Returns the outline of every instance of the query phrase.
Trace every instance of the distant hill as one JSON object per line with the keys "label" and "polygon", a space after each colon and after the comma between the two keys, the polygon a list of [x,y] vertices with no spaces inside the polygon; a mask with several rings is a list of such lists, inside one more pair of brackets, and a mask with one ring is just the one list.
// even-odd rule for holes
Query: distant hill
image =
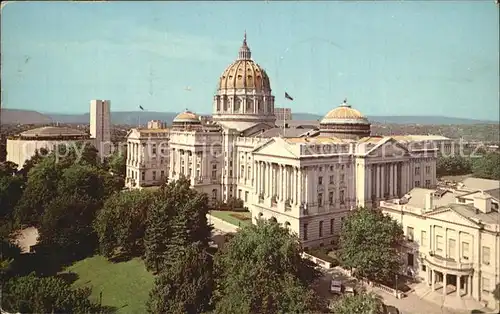
{"label": "distant hill", "polygon": [[52,121],[51,117],[40,113],[36,111],[28,110],[11,109],[7,109],[1,108],[1,123],[10,124],[42,124],[51,123]]}
{"label": "distant hill", "polygon": [[[411,124],[434,125],[448,125],[453,124],[457,125],[472,124],[497,124],[500,122],[471,119],[435,116],[369,116],[367,117],[372,123],[389,124]],[[320,120],[323,116],[315,114],[305,113],[293,113],[293,120]]]}
{"label": "distant hill", "polygon": [[[77,114],[40,113],[35,111],[11,109],[2,109],[2,123],[40,124],[53,122],[66,123],[77,123],[82,124],[89,123],[89,113]],[[448,125],[452,124],[456,125],[485,124],[498,124],[498,122],[459,118],[434,116],[367,116],[372,123],[387,124],[409,124],[432,125]],[[160,120],[170,124],[177,113],[173,112],[130,111],[119,111],[111,113],[112,124],[127,124],[131,125],[144,124],[150,120]],[[293,120],[318,120],[322,118],[321,115],[306,113],[293,113]]]}

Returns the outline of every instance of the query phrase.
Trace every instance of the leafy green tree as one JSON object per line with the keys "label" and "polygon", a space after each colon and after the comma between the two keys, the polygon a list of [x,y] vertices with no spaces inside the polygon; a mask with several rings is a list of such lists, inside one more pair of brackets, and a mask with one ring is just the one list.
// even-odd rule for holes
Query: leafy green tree
{"label": "leafy green tree", "polygon": [[461,175],[468,174],[472,172],[470,158],[465,158],[461,156],[458,155],[446,157],[442,156],[438,157],[436,167],[436,173],[439,177],[443,176],[452,175]]}
{"label": "leafy green tree", "polygon": [[208,224],[207,218],[208,210],[208,202],[206,194],[202,194],[190,188],[190,182],[183,178],[182,179],[166,184],[159,190],[157,195],[150,208],[147,219],[145,238],[145,263],[148,269],[157,271],[165,266],[173,263],[182,255],[185,248],[190,245],[194,245],[200,248],[208,248],[211,235],[211,228]]}
{"label": "leafy green tree", "polygon": [[399,272],[401,264],[401,259],[398,248],[403,238],[403,232],[402,227],[388,216],[383,214],[382,211],[359,208],[350,214],[343,224],[340,237],[340,256],[343,266],[355,269],[355,273],[359,276],[363,277],[376,281],[388,281],[393,277],[395,272]]}
{"label": "leafy green tree", "polygon": [[311,262],[301,258],[301,247],[299,239],[277,223],[264,221],[258,221],[256,225],[249,226],[242,229],[226,244],[224,252],[218,251],[215,258],[215,268],[216,288],[214,294],[214,300],[216,307],[215,313],[309,313],[323,309],[324,304],[312,289],[311,285],[320,275]]}
{"label": "leafy green tree", "polygon": [[20,200],[15,209],[15,218],[18,223],[37,226],[46,206],[57,196],[58,183],[62,173],[62,169],[52,161],[46,158],[30,170],[22,198]]}
{"label": "leafy green tree", "polygon": [[14,209],[21,198],[23,192],[24,184],[22,177],[18,176],[4,176],[0,175],[0,224],[5,223],[12,218],[13,213]]}
{"label": "leafy green tree", "polygon": [[77,289],[73,290],[68,283],[61,279],[56,277],[36,277],[33,273],[28,276],[18,277],[10,280],[3,286],[2,303],[3,309],[10,312],[33,313],[95,313],[99,312],[99,307],[88,299],[91,293],[91,288]]}
{"label": "leafy green tree", "polygon": [[21,249],[16,245],[12,243],[8,237],[3,237],[5,238],[0,239],[0,282],[5,282],[10,275],[11,275],[13,266],[16,259],[18,259],[21,253]]}
{"label": "leafy green tree", "polygon": [[48,155],[48,153],[47,149],[43,148],[39,149],[41,150],[36,149],[34,154],[30,159],[26,160],[24,164],[22,169],[18,172],[25,178],[26,181],[29,172],[32,168],[42,161],[44,157]]}
{"label": "leafy green tree", "polygon": [[109,159],[108,164],[110,170],[113,174],[118,175],[122,177],[126,177],[126,150],[124,151],[116,150],[113,154]]}
{"label": "leafy green tree", "polygon": [[14,163],[9,161],[5,161],[5,162],[0,163],[0,176],[12,176],[16,174],[17,172],[18,165]]}
{"label": "leafy green tree", "polygon": [[150,295],[149,300],[147,304],[148,312],[153,313],[190,313],[194,314],[207,312],[210,308],[210,303],[213,286],[212,267],[212,260],[205,250],[195,246],[189,246],[178,259],[172,264],[163,269],[155,279],[155,283]]}
{"label": "leafy green tree", "polygon": [[39,241],[42,246],[57,254],[61,262],[65,262],[80,258],[85,257],[94,252],[98,245],[97,237],[93,229],[92,224],[99,206],[97,202],[86,195],[70,194],[56,197],[47,207],[44,213],[39,230]]}
{"label": "leafy green tree", "polygon": [[155,193],[149,190],[134,190],[121,193],[116,193],[109,197],[102,208],[99,212],[94,223],[94,227],[98,236],[100,249],[101,253],[107,257],[113,257],[118,251],[121,255],[128,256],[142,255],[144,252],[144,236],[146,228],[146,220],[149,207],[154,199]]}
{"label": "leafy green tree", "polygon": [[381,299],[378,295],[371,293],[361,293],[356,295],[344,296],[334,303],[333,309],[333,313],[338,314],[367,313],[366,314],[384,314],[384,308],[383,303]]}
{"label": "leafy green tree", "polygon": [[474,176],[479,178],[495,180],[500,180],[500,153],[490,152],[481,157],[475,158],[473,160],[472,167]]}

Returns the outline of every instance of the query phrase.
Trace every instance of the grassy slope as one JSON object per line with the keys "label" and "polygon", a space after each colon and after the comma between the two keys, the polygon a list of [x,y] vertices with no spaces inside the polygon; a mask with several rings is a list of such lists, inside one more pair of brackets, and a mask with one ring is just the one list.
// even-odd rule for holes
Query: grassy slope
{"label": "grassy slope", "polygon": [[73,283],[77,287],[87,286],[92,288],[92,297],[95,302],[99,302],[99,295],[102,290],[102,304],[116,308],[119,313],[146,313],[145,304],[153,284],[153,275],[147,272],[141,259],[136,258],[129,261],[117,263],[112,263],[102,256],[94,256],[74,264],[67,269],[68,272],[72,272],[78,274],[78,279]]}
{"label": "grassy slope", "polygon": [[223,211],[213,210],[209,212],[212,216],[216,217],[236,226],[239,226],[241,223],[241,226],[247,225],[251,225],[251,219],[247,220],[241,220],[231,215],[232,214],[244,216],[250,218],[251,218],[251,213],[249,212],[243,212]]}

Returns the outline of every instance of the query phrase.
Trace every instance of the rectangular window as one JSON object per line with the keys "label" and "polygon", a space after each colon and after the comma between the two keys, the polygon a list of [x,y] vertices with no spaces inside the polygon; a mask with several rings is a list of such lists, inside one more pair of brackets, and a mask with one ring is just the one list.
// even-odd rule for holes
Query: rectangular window
{"label": "rectangular window", "polygon": [[432,181],[428,180],[425,180],[425,187],[430,187],[431,183],[430,182]]}
{"label": "rectangular window", "polygon": [[425,170],[426,168],[426,174],[430,174],[430,171],[431,167],[430,166],[426,166]]}
{"label": "rectangular window", "polygon": [[152,171],[152,174],[153,180],[156,180],[156,171]]}
{"label": "rectangular window", "polygon": [[330,205],[333,204],[333,192],[329,192],[329,203]]}
{"label": "rectangular window", "polygon": [[318,206],[321,207],[323,206],[323,195],[324,194],[320,193],[318,195]]}
{"label": "rectangular window", "polygon": [[490,248],[485,246],[483,246],[482,249],[482,263],[486,265],[489,265],[490,263]]}
{"label": "rectangular window", "polygon": [[453,239],[448,239],[448,257],[454,260],[455,259],[456,245],[456,241]]}
{"label": "rectangular window", "polygon": [[212,173],[212,179],[216,179],[217,175],[217,170],[213,170]]}
{"label": "rectangular window", "polygon": [[414,241],[414,231],[413,227],[407,227],[407,240],[411,242]]}
{"label": "rectangular window", "polygon": [[244,176],[244,166],[243,165],[241,166],[240,177],[243,178]]}
{"label": "rectangular window", "polygon": [[330,175],[329,179],[329,183],[332,184],[334,183],[334,176],[332,175]]}
{"label": "rectangular window", "polygon": [[462,242],[462,254],[461,254],[463,259],[466,260],[470,259],[469,258],[469,243],[465,242]]}
{"label": "rectangular window", "polygon": [[321,177],[318,177],[318,185],[322,185],[322,181],[323,177],[319,176]]}
{"label": "rectangular window", "polygon": [[482,280],[482,291],[486,293],[490,293],[490,282],[489,278],[485,277],[483,277]]}
{"label": "rectangular window", "polygon": [[304,240],[308,240],[308,225],[309,224],[305,223],[303,225],[303,238]]}
{"label": "rectangular window", "polygon": [[344,198],[344,190],[341,190],[340,193],[340,203],[343,204],[345,203]]}
{"label": "rectangular window", "polygon": [[426,231],[421,231],[421,238],[420,245],[424,247],[427,246],[427,235]]}
{"label": "rectangular window", "polygon": [[143,180],[144,182],[145,178],[145,172],[143,172],[145,171],[141,172],[141,180]]}
{"label": "rectangular window", "polygon": [[247,191],[245,191],[245,202],[248,202],[248,198],[249,192]]}
{"label": "rectangular window", "polygon": [[346,175],[342,174],[341,175],[340,181],[343,182],[345,181],[345,176]]}
{"label": "rectangular window", "polygon": [[344,221],[344,217],[341,217],[341,229],[343,227]]}
{"label": "rectangular window", "polygon": [[334,229],[335,219],[331,219],[330,222],[330,234],[333,235],[334,233]]}
{"label": "rectangular window", "polygon": [[319,237],[321,238],[323,235],[323,221],[320,221],[319,224]]}
{"label": "rectangular window", "polygon": [[415,187],[420,187],[420,181],[415,181]]}
{"label": "rectangular window", "polygon": [[436,237],[436,253],[438,253],[438,255],[442,255],[443,251],[443,237],[438,235]]}
{"label": "rectangular window", "polygon": [[163,170],[162,170],[160,174],[161,178],[163,179],[164,178],[164,174],[165,174]]}
{"label": "rectangular window", "polygon": [[415,167],[415,175],[419,175],[420,173],[420,167]]}

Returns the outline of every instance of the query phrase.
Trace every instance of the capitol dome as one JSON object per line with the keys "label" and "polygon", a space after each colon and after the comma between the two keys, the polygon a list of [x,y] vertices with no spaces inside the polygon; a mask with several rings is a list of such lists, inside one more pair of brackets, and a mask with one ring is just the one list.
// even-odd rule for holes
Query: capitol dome
{"label": "capitol dome", "polygon": [[267,123],[273,126],[276,119],[274,113],[274,97],[272,94],[271,86],[269,77],[264,69],[252,59],[251,51],[247,43],[246,33],[242,45],[240,48],[237,59],[226,68],[221,75],[218,82],[216,95],[214,97],[213,120],[221,122],[244,122]]}
{"label": "capitol dome", "polygon": [[323,135],[333,136],[348,139],[357,139],[371,135],[371,125],[367,118],[357,110],[348,105],[345,99],[343,103],[326,114],[320,122],[320,133]]}
{"label": "capitol dome", "polygon": [[72,128],[66,127],[48,126],[32,129],[20,133],[19,137],[25,139],[34,139],[41,140],[51,138],[59,138],[63,140],[65,139],[86,138],[90,137],[86,133]]}

